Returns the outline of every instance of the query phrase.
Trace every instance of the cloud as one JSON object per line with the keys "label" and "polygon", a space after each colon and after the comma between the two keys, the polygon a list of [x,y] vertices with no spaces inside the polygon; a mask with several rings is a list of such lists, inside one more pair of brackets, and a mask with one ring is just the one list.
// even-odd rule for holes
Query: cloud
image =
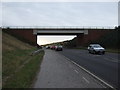
{"label": "cloud", "polygon": [[9,3],[3,3],[3,16],[2,18],[3,26],[112,26],[117,25],[117,19],[118,21],[117,14],[117,3],[113,2],[109,3],[111,2],[105,3],[106,2],[99,3],[91,2],[82,3],[84,2],[75,3],[77,2],[65,3],[66,2],[60,3],[53,2],[49,3],[37,2],[38,3],[24,2],[20,3],[16,2],[13,2]]}

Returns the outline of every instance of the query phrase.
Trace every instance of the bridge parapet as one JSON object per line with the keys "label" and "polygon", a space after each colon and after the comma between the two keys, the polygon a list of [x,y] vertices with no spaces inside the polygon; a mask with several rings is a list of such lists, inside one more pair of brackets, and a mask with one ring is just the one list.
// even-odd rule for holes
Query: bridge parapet
{"label": "bridge parapet", "polygon": [[106,26],[102,27],[103,26],[2,26],[3,30],[4,28],[7,29],[5,28],[16,29],[84,29],[82,30],[91,29],[115,29],[115,27]]}
{"label": "bridge parapet", "polygon": [[4,26],[1,28],[11,30],[33,30],[33,34],[35,35],[40,34],[46,35],[49,34],[54,35],[56,34],[59,35],[57,34],[61,35],[59,34],[64,35],[69,34],[73,35],[82,34],[88,34],[88,31],[91,30],[112,30],[116,28],[112,27],[107,27],[93,26]]}

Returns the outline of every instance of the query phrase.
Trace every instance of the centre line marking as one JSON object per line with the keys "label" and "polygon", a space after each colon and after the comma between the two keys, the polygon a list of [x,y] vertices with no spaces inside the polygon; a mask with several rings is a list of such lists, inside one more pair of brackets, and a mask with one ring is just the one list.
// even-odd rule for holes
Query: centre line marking
{"label": "centre line marking", "polygon": [[[104,59],[108,61],[115,62],[117,63],[117,61],[116,60],[114,60],[111,58],[111,59],[105,57]],[[111,59],[112,59],[112,60]]]}
{"label": "centre line marking", "polygon": [[79,72],[77,70],[73,70],[78,74]]}
{"label": "centre line marking", "polygon": [[84,76],[83,78],[88,84],[89,82]]}

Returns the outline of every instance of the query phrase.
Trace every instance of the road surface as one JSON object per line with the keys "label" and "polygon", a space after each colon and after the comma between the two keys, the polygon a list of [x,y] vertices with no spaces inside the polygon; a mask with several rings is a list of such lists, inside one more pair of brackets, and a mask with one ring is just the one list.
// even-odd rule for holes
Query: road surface
{"label": "road surface", "polygon": [[58,52],[51,50],[45,50],[45,54],[43,60],[43,62],[42,62],[40,71],[37,76],[36,81],[33,86],[35,88],[105,88],[105,87],[102,83],[97,80],[80,68],[68,60],[62,55]]}
{"label": "road surface", "polygon": [[107,53],[104,55],[99,55],[89,54],[87,50],[73,49],[64,49],[62,52],[58,52],[61,54],[73,61],[77,63],[78,64],[91,72],[102,79],[103,80],[108,83],[114,87],[117,87],[118,81],[118,61],[120,64],[120,61],[118,59],[118,54],[111,53]]}

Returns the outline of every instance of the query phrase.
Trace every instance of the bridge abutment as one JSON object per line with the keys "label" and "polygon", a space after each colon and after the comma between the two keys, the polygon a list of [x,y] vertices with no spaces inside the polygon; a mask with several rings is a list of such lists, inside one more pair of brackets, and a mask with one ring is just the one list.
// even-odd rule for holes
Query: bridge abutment
{"label": "bridge abutment", "polygon": [[76,45],[79,47],[80,46],[84,46],[89,44],[90,42],[98,39],[105,35],[105,34],[110,32],[116,29],[44,29],[46,30],[42,29],[34,29],[30,28],[32,29],[29,29],[25,28],[27,29],[19,28],[20,29],[16,28],[17,29],[13,28],[15,29],[9,28],[5,28],[7,29],[2,29],[9,33],[28,43],[30,44],[38,47],[39,45],[37,43],[37,35],[40,35],[38,34],[43,35],[77,35],[76,41]]}
{"label": "bridge abutment", "polygon": [[34,46],[38,46],[37,43],[37,35],[35,35],[33,34],[33,30],[17,30],[13,29],[7,30],[8,29],[3,29],[4,31],[16,37],[21,40]]}
{"label": "bridge abutment", "polygon": [[100,37],[104,37],[103,36],[111,31],[113,30],[111,30],[107,29],[109,30],[105,30],[101,29],[103,30],[88,30],[88,34],[81,34],[77,35],[77,42],[76,43],[78,47],[80,46],[84,46],[88,44],[92,41],[99,39]]}

